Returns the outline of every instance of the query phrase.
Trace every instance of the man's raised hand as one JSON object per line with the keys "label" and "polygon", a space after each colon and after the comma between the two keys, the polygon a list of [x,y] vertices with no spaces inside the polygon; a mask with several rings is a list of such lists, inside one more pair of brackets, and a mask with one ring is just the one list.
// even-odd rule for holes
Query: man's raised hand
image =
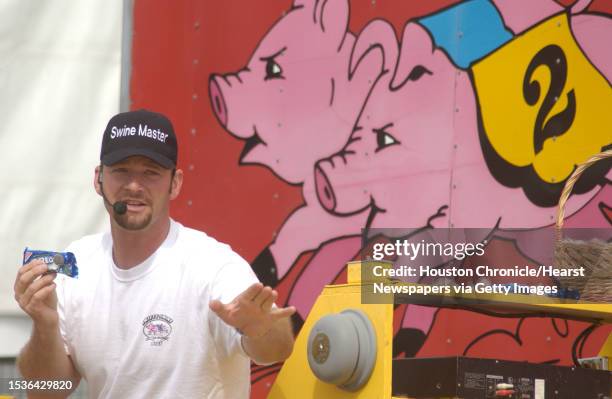
{"label": "man's raised hand", "polygon": [[282,308],[273,308],[273,304],[279,294],[269,286],[264,287],[262,283],[255,283],[248,288],[229,303],[224,304],[217,300],[212,300],[209,305],[210,309],[216,313],[225,323],[239,330],[244,335],[250,338],[259,338],[266,334],[273,326],[275,322],[281,319],[290,317],[297,310],[293,306]]}

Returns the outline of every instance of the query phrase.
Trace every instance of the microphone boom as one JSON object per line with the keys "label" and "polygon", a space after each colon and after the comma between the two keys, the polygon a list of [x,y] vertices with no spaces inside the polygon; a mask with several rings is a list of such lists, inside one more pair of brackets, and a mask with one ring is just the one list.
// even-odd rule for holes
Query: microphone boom
{"label": "microphone boom", "polygon": [[103,183],[102,176],[102,166],[100,166],[98,177],[98,182],[100,186],[100,192],[104,201],[110,206],[112,207],[114,213],[118,215],[124,215],[127,211],[127,203],[123,201],[118,201],[113,204],[109,202],[104,193]]}

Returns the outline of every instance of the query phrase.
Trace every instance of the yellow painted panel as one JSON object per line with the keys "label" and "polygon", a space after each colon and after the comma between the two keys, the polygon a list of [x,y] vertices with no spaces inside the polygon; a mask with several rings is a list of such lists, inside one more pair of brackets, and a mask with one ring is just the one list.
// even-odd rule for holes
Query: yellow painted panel
{"label": "yellow painted panel", "polygon": [[572,172],[574,167],[612,142],[612,91],[609,84],[585,56],[573,38],[565,12],[541,23],[513,40],[479,62],[472,67],[485,132],[489,141],[499,156],[511,165],[522,167],[532,164],[537,175],[544,182],[553,183],[565,180]]}
{"label": "yellow painted panel", "polygon": [[[270,391],[268,399],[317,399],[321,398],[338,399],[391,399],[392,346],[393,304],[385,304],[367,305],[361,304],[361,293],[359,284],[348,284],[325,287],[311,311],[296,340],[292,356],[286,361]],[[325,315],[337,313],[350,308],[361,310],[367,314],[375,328],[377,343],[377,353],[375,366],[371,376],[366,385],[357,392],[347,392],[317,379],[310,369],[307,358],[307,341],[309,333],[318,320]]]}

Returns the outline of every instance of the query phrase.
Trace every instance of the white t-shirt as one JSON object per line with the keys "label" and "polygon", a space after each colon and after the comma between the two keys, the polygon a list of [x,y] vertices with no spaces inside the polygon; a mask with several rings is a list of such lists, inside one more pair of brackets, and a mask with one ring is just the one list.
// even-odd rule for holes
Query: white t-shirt
{"label": "white t-shirt", "polygon": [[216,298],[227,304],[257,280],[248,263],[229,247],[200,232],[171,221],[170,233],[159,249],[143,263],[128,270],[117,269],[112,257],[112,241],[110,233],[87,236],[71,244],[67,250],[75,253],[79,270],[78,280],[59,275],[56,279],[61,332],[66,348],[79,372],[87,380],[90,398],[248,398],[250,389],[250,361],[242,347],[239,334],[209,310],[209,301]]}

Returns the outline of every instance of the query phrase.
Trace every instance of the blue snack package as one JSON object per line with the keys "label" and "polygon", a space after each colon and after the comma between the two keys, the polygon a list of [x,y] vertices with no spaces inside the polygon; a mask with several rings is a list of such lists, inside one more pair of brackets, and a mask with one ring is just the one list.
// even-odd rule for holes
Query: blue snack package
{"label": "blue snack package", "polygon": [[63,274],[69,277],[78,278],[78,269],[75,255],[71,252],[61,252],[38,250],[33,250],[26,247],[24,251],[23,264],[24,265],[36,259],[42,259],[47,264],[48,272],[54,272]]}

